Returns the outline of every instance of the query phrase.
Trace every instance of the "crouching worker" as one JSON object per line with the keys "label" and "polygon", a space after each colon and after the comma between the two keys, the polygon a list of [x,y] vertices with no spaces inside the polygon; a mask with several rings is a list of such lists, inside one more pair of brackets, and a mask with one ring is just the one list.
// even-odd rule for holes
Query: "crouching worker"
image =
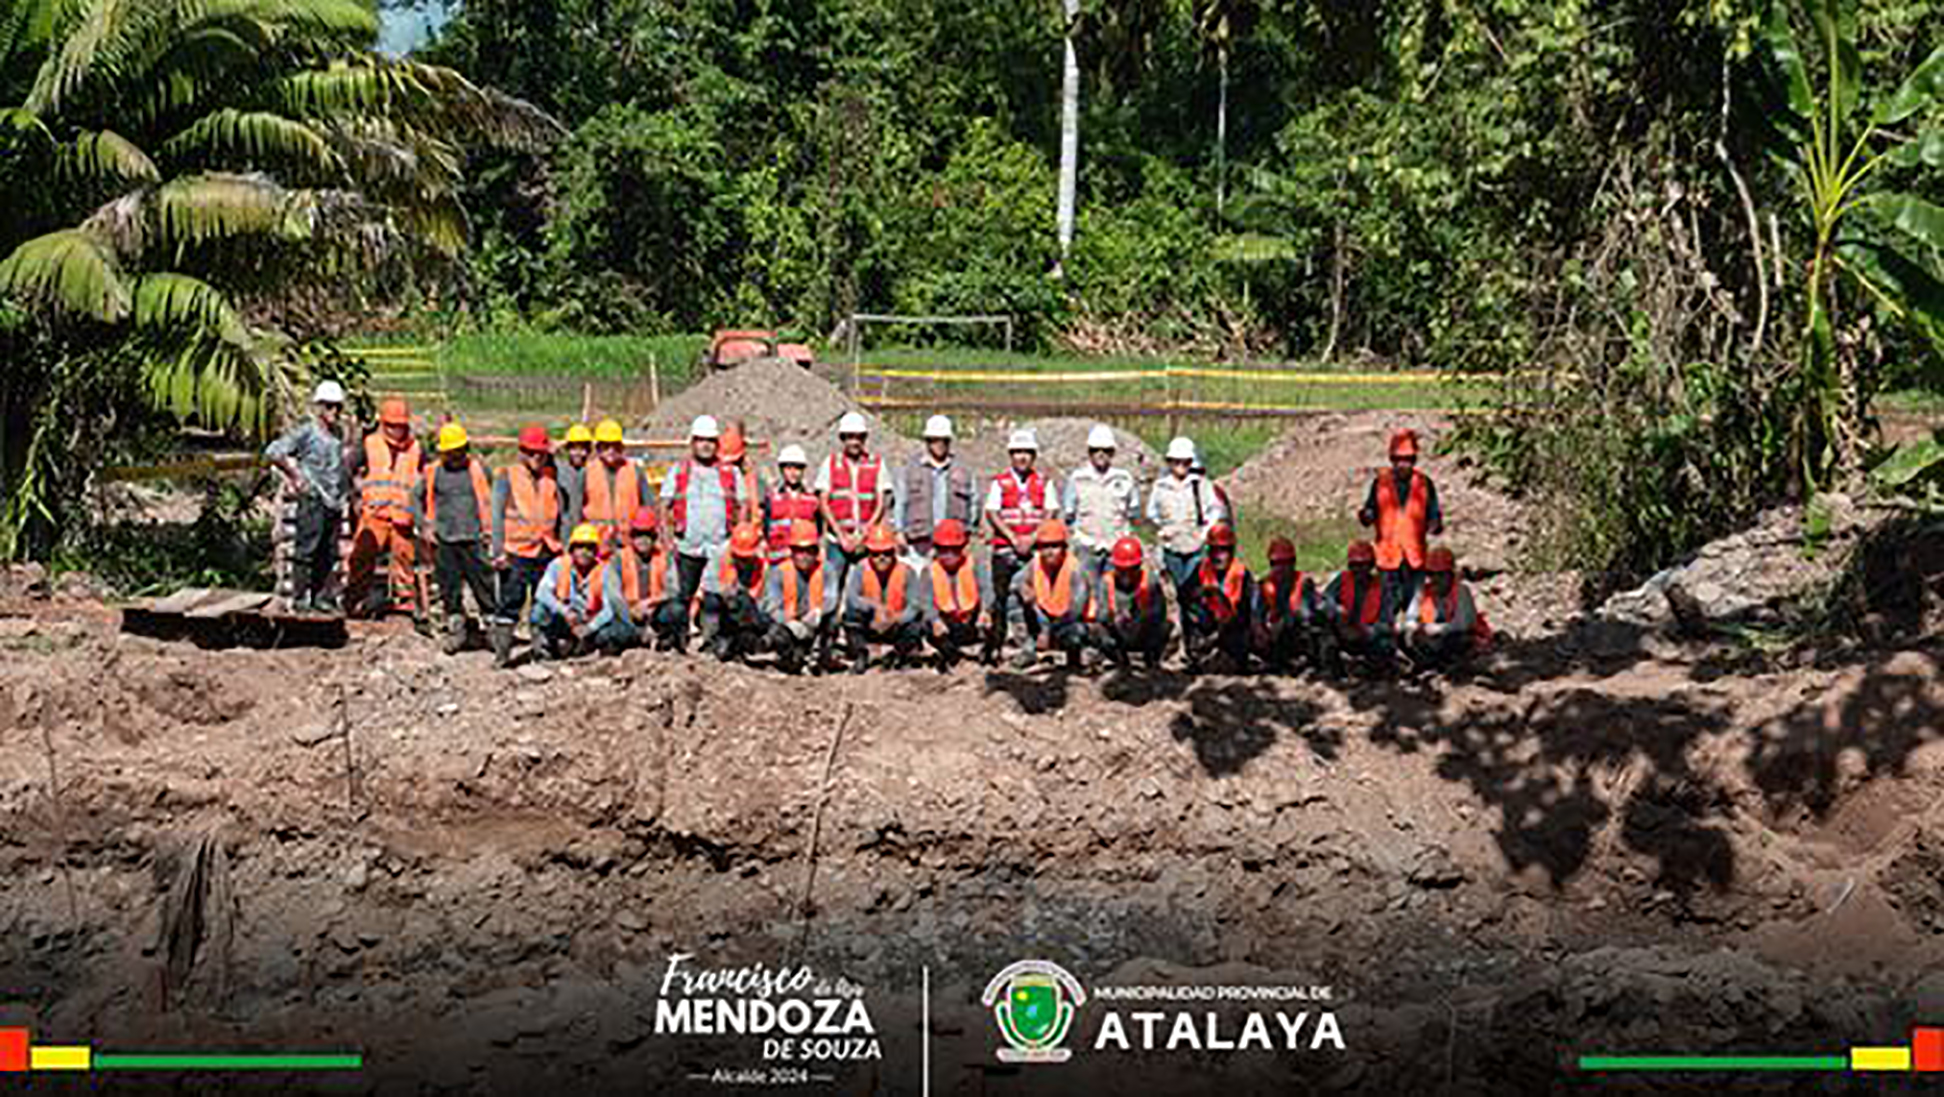
{"label": "crouching worker", "polygon": [[641,506],[632,515],[629,526],[629,537],[611,563],[620,580],[624,618],[636,641],[645,645],[652,644],[662,650],[685,651],[687,637],[688,605],[672,595],[669,586],[669,553],[659,542],[659,514],[653,507]]}
{"label": "crouching worker", "polygon": [[1390,665],[1395,653],[1394,609],[1389,597],[1393,585],[1385,582],[1377,568],[1377,554],[1370,542],[1358,540],[1349,546],[1347,557],[1348,568],[1331,580],[1323,595],[1323,602],[1331,616],[1339,656],[1333,670],[1340,670],[1341,655],[1354,656],[1385,669]]}
{"label": "crouching worker", "polygon": [[700,609],[700,637],[702,648],[724,661],[743,659],[761,650],[771,628],[760,601],[766,591],[766,562],[761,531],[755,524],[745,523],[736,526],[727,544],[716,551],[716,562],[704,573]]}
{"label": "crouching worker", "polygon": [[921,573],[922,592],[919,598],[926,637],[939,657],[939,670],[949,670],[971,647],[980,646],[980,661],[990,664],[997,659],[996,635],[991,627],[994,599],[989,571],[968,556],[969,532],[960,520],[948,517],[931,530],[930,545],[934,556]]}
{"label": "crouching worker", "polygon": [[1403,616],[1404,642],[1411,661],[1421,667],[1452,668],[1489,650],[1493,631],[1476,606],[1471,592],[1458,577],[1452,552],[1440,545],[1429,550],[1425,556],[1426,584],[1420,587]]}
{"label": "crouching worker", "polygon": [[1255,654],[1269,670],[1287,671],[1300,659],[1319,667],[1327,665],[1331,634],[1325,626],[1328,618],[1322,607],[1313,580],[1295,567],[1296,551],[1288,538],[1276,537],[1268,547],[1269,572],[1258,581],[1257,611],[1252,627],[1252,644]]}
{"label": "crouching worker", "polygon": [[822,559],[821,538],[815,522],[801,518],[794,521],[788,538],[789,555],[784,562],[769,569],[764,608],[772,623],[768,638],[769,647],[777,654],[780,669],[796,675],[813,656],[818,669],[828,669],[834,627],[835,583],[827,583]]}
{"label": "crouching worker", "polygon": [[1041,654],[1054,650],[1064,652],[1069,670],[1081,669],[1093,617],[1093,594],[1089,574],[1069,549],[1067,529],[1063,521],[1051,517],[1040,523],[1034,541],[1035,559],[1014,580],[1014,595],[1023,609],[1030,643],[1013,660],[1018,670],[1035,666]]}
{"label": "crouching worker", "polygon": [[598,648],[609,653],[617,652],[632,640],[632,631],[621,613],[622,595],[614,570],[599,560],[603,532],[593,524],[580,524],[570,535],[568,553],[550,563],[537,589],[531,617],[533,628],[533,653],[536,660],[555,659],[586,654]]}
{"label": "crouching worker", "polygon": [[1101,649],[1124,671],[1133,657],[1138,655],[1150,670],[1158,667],[1173,632],[1159,578],[1147,568],[1141,543],[1130,535],[1116,541],[1109,555],[1111,569],[1100,590],[1097,629]]}
{"label": "crouching worker", "polygon": [[871,526],[862,543],[866,557],[862,566],[852,568],[846,582],[844,624],[852,673],[863,673],[870,665],[870,644],[889,644],[896,664],[907,664],[915,655],[922,641],[913,570],[898,558],[897,537],[886,525]]}
{"label": "crouching worker", "polygon": [[1193,572],[1183,603],[1184,647],[1190,673],[1197,672],[1210,657],[1219,653],[1235,673],[1245,669],[1249,653],[1254,604],[1256,600],[1256,583],[1237,553],[1237,538],[1233,526],[1221,521],[1208,531],[1204,556]]}

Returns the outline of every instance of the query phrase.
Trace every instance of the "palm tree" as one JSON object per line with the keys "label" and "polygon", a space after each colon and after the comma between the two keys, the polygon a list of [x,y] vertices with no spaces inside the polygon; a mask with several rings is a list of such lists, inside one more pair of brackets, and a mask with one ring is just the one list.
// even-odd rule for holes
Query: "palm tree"
{"label": "palm tree", "polygon": [[[368,0],[0,0],[0,184],[10,196],[0,222],[0,288],[27,305],[60,367],[33,372],[15,361],[0,392],[0,557],[19,552],[23,527],[36,512],[46,519],[40,473],[50,458],[71,459],[58,428],[130,400],[217,428],[263,430],[290,394],[292,369],[276,351],[278,336],[246,322],[247,306],[302,285],[336,285],[415,258],[455,255],[464,244],[465,218],[457,197],[466,145],[537,149],[559,133],[558,124],[528,104],[475,85],[448,69],[373,54],[378,21]],[[128,389],[103,388],[101,376],[116,369],[129,378]]]}

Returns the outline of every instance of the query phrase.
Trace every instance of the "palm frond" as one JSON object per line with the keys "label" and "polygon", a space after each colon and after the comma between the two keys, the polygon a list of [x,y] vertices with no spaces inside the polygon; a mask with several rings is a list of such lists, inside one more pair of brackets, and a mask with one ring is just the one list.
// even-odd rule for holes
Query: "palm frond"
{"label": "palm frond", "polygon": [[153,160],[133,142],[112,131],[85,132],[60,148],[60,167],[63,173],[74,177],[142,182],[160,182],[161,175]]}
{"label": "palm frond", "polygon": [[206,115],[162,145],[162,151],[171,158],[242,161],[256,166],[291,165],[317,177],[332,176],[343,169],[343,161],[322,132],[310,125],[266,111],[246,111],[226,107]]}
{"label": "palm frond", "polygon": [[199,245],[214,240],[246,236],[301,236],[290,224],[291,193],[266,175],[211,172],[173,179],[149,193],[151,225],[166,242]]}
{"label": "palm frond", "polygon": [[117,323],[128,315],[132,297],[111,249],[82,229],[64,229],[21,243],[0,265],[0,290],[9,290],[64,311],[108,323]]}
{"label": "palm frond", "polygon": [[539,151],[565,134],[564,128],[542,110],[522,100],[474,85],[452,69],[415,62],[375,58],[333,63],[330,67],[286,76],[272,91],[271,101],[286,114],[306,118],[376,115],[402,120],[457,140],[469,139],[512,150]]}
{"label": "palm frond", "polygon": [[199,331],[186,335],[176,332],[161,332],[137,341],[142,352],[143,380],[153,406],[184,418],[220,428],[243,427],[261,431],[275,402],[269,398],[274,391],[268,363],[248,344],[242,345]]}
{"label": "palm frond", "polygon": [[162,272],[141,276],[134,284],[131,313],[133,322],[138,328],[165,330],[192,327],[221,340],[246,349],[251,345],[250,335],[241,315],[222,292],[206,282],[183,273]]}

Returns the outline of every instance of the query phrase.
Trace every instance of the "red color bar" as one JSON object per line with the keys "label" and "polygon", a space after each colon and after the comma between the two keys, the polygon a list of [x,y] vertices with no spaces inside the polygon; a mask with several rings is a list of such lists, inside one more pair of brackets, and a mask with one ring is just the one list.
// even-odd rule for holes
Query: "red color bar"
{"label": "red color bar", "polygon": [[0,1028],[0,1073],[9,1072],[26,1072],[29,1068],[30,1031],[25,1028]]}
{"label": "red color bar", "polygon": [[1913,1070],[1920,1072],[1944,1072],[1944,1027],[1916,1026],[1911,1031],[1912,1063]]}

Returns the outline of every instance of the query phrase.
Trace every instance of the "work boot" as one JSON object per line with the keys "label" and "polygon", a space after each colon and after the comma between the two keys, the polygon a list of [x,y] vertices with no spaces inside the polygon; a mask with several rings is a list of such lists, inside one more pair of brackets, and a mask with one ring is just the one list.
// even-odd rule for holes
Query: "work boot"
{"label": "work boot", "polygon": [[443,647],[444,655],[455,655],[464,650],[467,638],[467,623],[464,617],[455,615],[446,622],[446,635]]}
{"label": "work boot", "polygon": [[698,643],[699,650],[706,653],[714,651],[720,630],[720,621],[717,615],[710,613],[706,613],[701,616]]}
{"label": "work boot", "polygon": [[1014,655],[1011,661],[1012,668],[1019,671],[1031,670],[1038,664],[1039,654],[1035,647],[1029,644]]}
{"label": "work boot", "polygon": [[851,674],[862,674],[871,666],[868,646],[861,632],[852,631],[848,637],[847,650]]}
{"label": "work boot", "polygon": [[533,629],[530,645],[531,661],[535,663],[550,661],[554,656],[554,650],[553,645],[543,628],[536,624]]}
{"label": "work boot", "polygon": [[490,639],[494,657],[495,666],[504,668],[510,664],[514,639],[514,627],[511,623],[495,622],[490,629]]}

